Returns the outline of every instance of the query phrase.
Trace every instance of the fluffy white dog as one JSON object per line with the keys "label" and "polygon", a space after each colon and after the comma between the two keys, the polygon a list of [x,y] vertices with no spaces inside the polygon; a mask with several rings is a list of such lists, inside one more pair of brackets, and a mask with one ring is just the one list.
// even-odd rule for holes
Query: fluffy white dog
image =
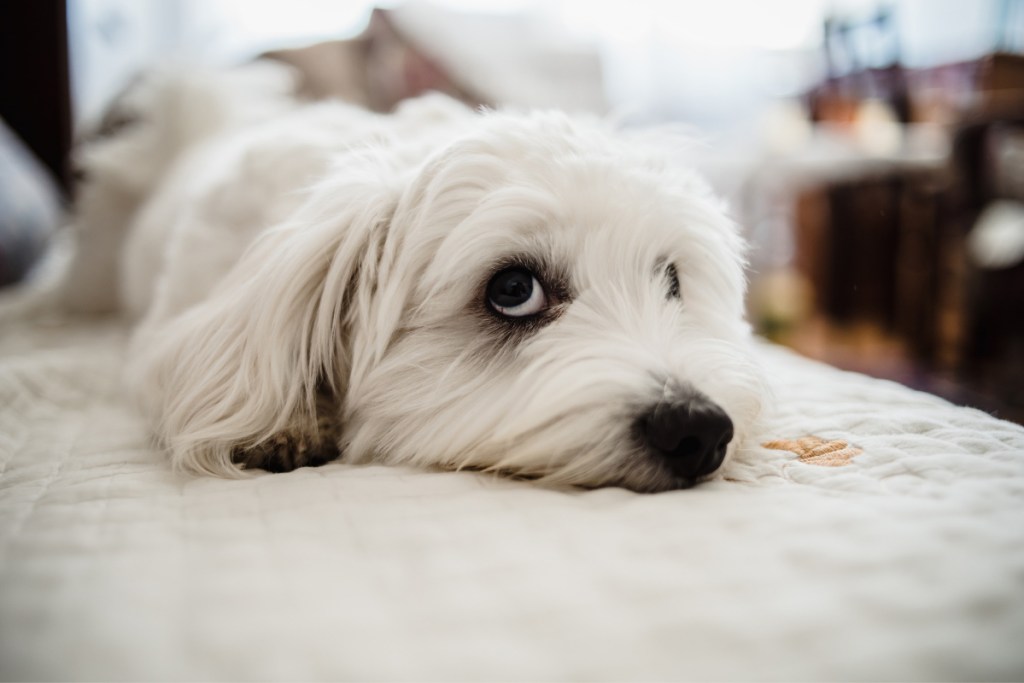
{"label": "fluffy white dog", "polygon": [[[743,441],[760,410],[763,383],[749,352],[750,332],[744,320],[744,257],[741,237],[705,184],[656,146],[600,123],[553,113],[477,113],[440,96],[411,101],[387,116],[336,103],[298,105],[270,78],[208,75],[156,78],[134,102],[141,121],[87,153],[89,181],[77,220],[84,238],[125,231],[120,281],[121,304],[140,319],[128,364],[130,380],[176,465],[196,472],[235,477],[252,468],[281,471],[334,460],[485,470],[586,487],[616,485],[645,492],[684,487],[714,475]],[[68,288],[69,298],[96,297],[105,268],[95,253],[79,257]]]}

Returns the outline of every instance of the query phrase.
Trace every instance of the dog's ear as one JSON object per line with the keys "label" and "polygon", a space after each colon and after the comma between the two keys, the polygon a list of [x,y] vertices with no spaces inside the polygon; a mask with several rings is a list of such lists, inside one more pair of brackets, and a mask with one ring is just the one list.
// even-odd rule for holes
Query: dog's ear
{"label": "dog's ear", "polygon": [[349,339],[357,309],[366,308],[399,192],[397,182],[363,177],[338,180],[315,191],[311,200],[285,224],[262,234],[208,299],[167,322],[140,334],[134,342],[134,381],[157,423],[157,433],[171,452],[175,465],[191,471],[226,476],[238,476],[242,469],[255,467],[276,471],[323,463],[337,456],[341,409],[350,363]]}

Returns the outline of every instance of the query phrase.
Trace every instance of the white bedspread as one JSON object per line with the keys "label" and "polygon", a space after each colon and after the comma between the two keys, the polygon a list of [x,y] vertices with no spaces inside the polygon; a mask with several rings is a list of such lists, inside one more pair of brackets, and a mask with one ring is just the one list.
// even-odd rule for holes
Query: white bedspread
{"label": "white bedspread", "polygon": [[777,376],[778,408],[764,439],[814,435],[849,441],[865,451],[844,467],[817,467],[786,451],[759,450],[730,480],[655,496],[614,489],[564,492],[468,473],[430,473],[336,464],[237,482],[175,476],[147,441],[146,429],[118,388],[125,336],[116,326],[0,325],[0,670],[3,679],[412,679],[423,680],[618,679],[1024,679],[1024,429],[901,387],[833,370],[767,347],[763,354]]}

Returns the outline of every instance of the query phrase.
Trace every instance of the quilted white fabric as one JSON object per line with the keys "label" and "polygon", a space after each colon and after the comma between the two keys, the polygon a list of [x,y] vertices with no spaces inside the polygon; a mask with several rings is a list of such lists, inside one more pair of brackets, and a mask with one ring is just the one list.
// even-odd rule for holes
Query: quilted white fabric
{"label": "quilted white fabric", "polygon": [[899,386],[840,372],[767,347],[762,354],[776,377],[778,411],[766,426],[765,439],[811,435],[848,440],[865,451],[844,468],[803,464],[790,452],[759,450],[747,456],[733,478],[685,491],[643,496],[622,490],[560,491],[468,473],[432,473],[337,464],[237,482],[177,476],[148,444],[145,426],[118,389],[126,335],[114,325],[0,325],[0,592],[0,677],[7,679],[414,679],[419,680],[800,679],[1023,679],[1024,664],[1024,429]]}

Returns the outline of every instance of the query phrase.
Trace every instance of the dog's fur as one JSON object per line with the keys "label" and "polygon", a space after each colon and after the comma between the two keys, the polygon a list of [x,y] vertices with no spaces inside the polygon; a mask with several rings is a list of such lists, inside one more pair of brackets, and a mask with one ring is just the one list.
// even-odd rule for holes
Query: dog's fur
{"label": "dog's fur", "polygon": [[[136,101],[138,121],[114,140],[95,146],[86,162],[89,186],[77,219],[83,236],[126,226],[120,279],[121,305],[139,318],[128,365],[130,381],[176,465],[201,473],[236,477],[253,468],[285,470],[342,457],[347,462],[481,469],[583,486],[619,485],[638,490],[661,490],[690,484],[637,443],[636,415],[650,405],[699,391],[725,410],[736,429],[730,456],[749,432],[762,403],[763,383],[751,355],[743,308],[745,283],[742,239],[706,186],[656,146],[597,121],[574,119],[559,113],[478,113],[437,95],[409,102],[387,116],[336,103],[300,105],[266,87],[230,88],[179,75],[152,78]],[[484,293],[492,275],[511,264],[528,266],[545,288],[550,306],[537,316],[512,321],[497,314]],[[99,297],[80,276],[67,290],[80,298]],[[678,274],[679,298],[674,296],[670,265]]]}

